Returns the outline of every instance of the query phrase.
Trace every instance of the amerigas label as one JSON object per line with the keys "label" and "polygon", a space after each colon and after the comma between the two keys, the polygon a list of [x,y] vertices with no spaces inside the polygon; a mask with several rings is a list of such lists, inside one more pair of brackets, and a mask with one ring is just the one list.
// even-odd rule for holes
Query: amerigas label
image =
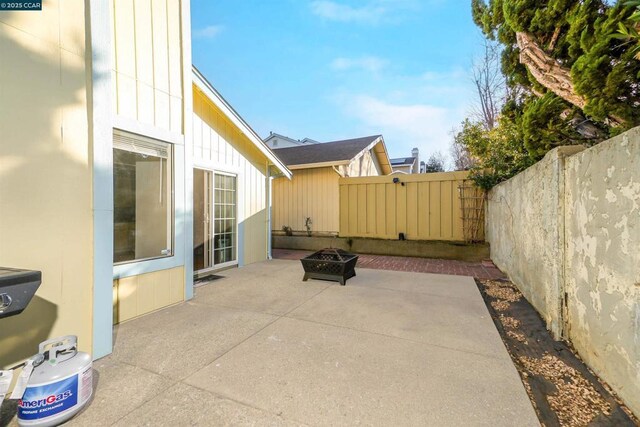
{"label": "amerigas label", "polygon": [[35,420],[53,415],[62,412],[75,406],[78,401],[78,375],[74,375],[73,377],[43,385],[28,387],[23,396],[18,402],[18,418],[24,420]]}

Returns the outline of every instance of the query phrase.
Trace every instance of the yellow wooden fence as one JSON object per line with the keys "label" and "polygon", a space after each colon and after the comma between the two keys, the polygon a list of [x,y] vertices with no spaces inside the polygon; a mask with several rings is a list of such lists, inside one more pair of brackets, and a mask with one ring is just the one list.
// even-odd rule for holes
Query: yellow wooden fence
{"label": "yellow wooden fence", "polygon": [[[397,239],[402,232],[407,240],[441,240],[452,241],[481,240],[483,236],[482,220],[469,221],[470,209],[475,217],[482,214],[482,191],[469,191],[468,171],[421,174],[398,174],[375,177],[339,178],[340,207],[339,218],[339,236],[344,237],[363,237]],[[461,199],[461,195],[471,199],[472,203]],[[472,238],[473,230],[476,235]]]}

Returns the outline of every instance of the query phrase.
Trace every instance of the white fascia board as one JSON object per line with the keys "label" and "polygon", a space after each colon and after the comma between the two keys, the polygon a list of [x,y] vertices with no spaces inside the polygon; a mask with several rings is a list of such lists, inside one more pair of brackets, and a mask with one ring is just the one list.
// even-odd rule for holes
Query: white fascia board
{"label": "white fascia board", "polygon": [[364,152],[371,150],[376,145],[380,142],[381,138],[382,137],[378,137],[372,142],[364,149],[353,158],[352,160],[358,157]]}
{"label": "white fascia board", "polygon": [[[382,135],[379,139],[378,143],[381,145],[383,152],[385,162],[383,162],[378,158],[381,168],[386,168],[388,174],[392,173],[393,169],[386,145],[386,144]],[[378,153],[375,153],[375,149],[374,152],[377,156]]]}
{"label": "white fascia board", "polygon": [[193,82],[232,122],[270,161],[290,180],[293,174],[277,157],[262,140],[256,133],[213,87],[199,71],[192,66]]}
{"label": "white fascia board", "polygon": [[[387,168],[389,173],[391,173],[392,169],[390,161],[384,140],[382,136],[377,138],[363,150],[354,157],[351,161],[359,157],[364,152],[372,150],[380,143],[386,159],[386,163],[382,161],[378,158],[378,162],[380,163],[381,168]],[[378,155],[374,149],[374,156],[378,157]]]}
{"label": "white fascia board", "polygon": [[346,165],[350,164],[351,160],[346,160],[344,161],[331,161],[327,162],[313,163],[294,165],[287,165],[290,170],[306,169],[315,168],[328,167],[335,166]]}

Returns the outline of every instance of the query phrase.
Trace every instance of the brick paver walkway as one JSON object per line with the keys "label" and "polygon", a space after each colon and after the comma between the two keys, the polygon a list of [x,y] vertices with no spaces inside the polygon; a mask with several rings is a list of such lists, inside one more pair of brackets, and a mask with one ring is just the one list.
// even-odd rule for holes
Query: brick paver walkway
{"label": "brick paver walkway", "polygon": [[[470,276],[480,279],[494,279],[503,278],[506,276],[496,267],[490,262],[485,262],[479,263],[451,260],[377,255],[368,255],[364,254],[359,256],[357,267],[364,268],[401,271],[457,275]],[[312,253],[311,251],[292,250],[284,249],[273,249],[273,257],[277,259],[284,259],[297,260]]]}

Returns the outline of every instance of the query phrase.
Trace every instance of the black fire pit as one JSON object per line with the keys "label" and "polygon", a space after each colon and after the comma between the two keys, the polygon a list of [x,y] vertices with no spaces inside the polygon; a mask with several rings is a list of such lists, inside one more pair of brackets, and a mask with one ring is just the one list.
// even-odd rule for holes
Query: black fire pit
{"label": "black fire pit", "polygon": [[340,249],[322,249],[300,260],[304,269],[305,273],[303,281],[307,281],[309,278],[336,281],[344,286],[347,279],[356,276],[355,267],[358,259],[357,255],[352,254]]}

